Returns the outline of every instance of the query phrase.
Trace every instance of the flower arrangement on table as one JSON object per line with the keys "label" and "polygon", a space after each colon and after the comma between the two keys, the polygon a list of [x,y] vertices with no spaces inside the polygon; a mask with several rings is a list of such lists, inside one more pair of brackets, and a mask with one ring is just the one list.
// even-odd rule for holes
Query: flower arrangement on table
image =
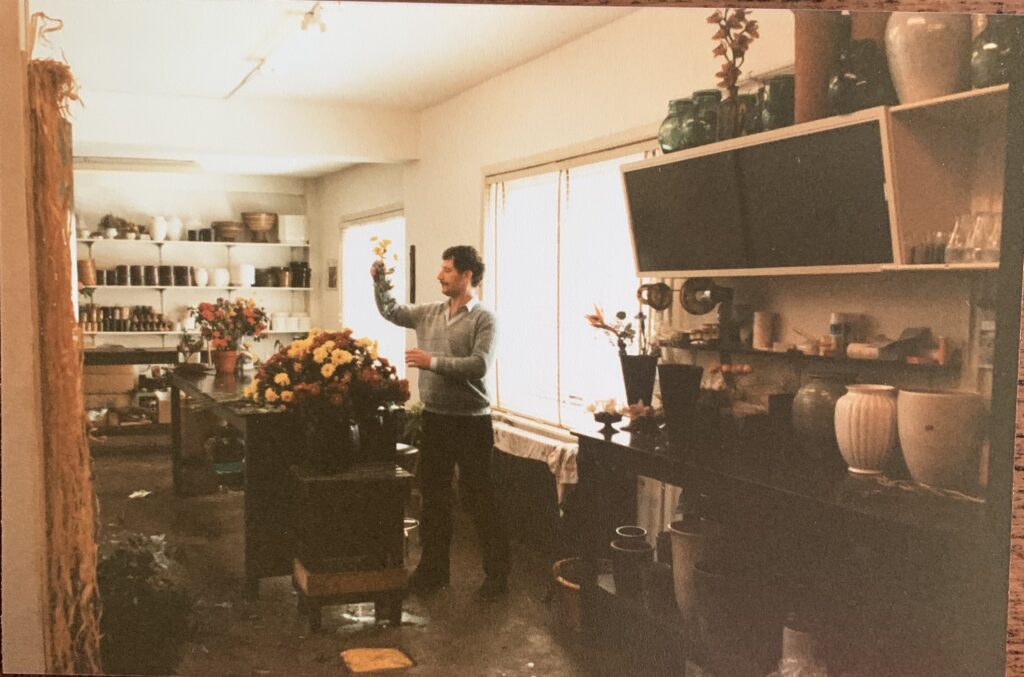
{"label": "flower arrangement on table", "polygon": [[623,427],[622,430],[635,432],[648,430],[656,428],[663,418],[663,411],[640,403],[619,405],[615,399],[600,400],[587,406],[587,411],[593,414],[595,421],[604,425],[601,431],[606,434],[612,434],[616,429],[611,425],[621,420],[624,416],[630,418],[630,423]]}
{"label": "flower arrangement on table", "polygon": [[623,311],[618,311],[615,316],[615,321],[610,324],[606,321],[602,310],[599,306],[595,305],[593,314],[584,315],[591,326],[606,332],[610,334],[618,348],[619,355],[627,355],[627,343],[632,343],[635,337],[635,331],[631,322],[627,322],[627,314]]}
{"label": "flower arrangement on table", "polygon": [[212,359],[218,373],[229,373],[234,372],[237,362],[239,348],[249,348],[241,340],[246,337],[251,337],[257,341],[262,340],[268,328],[266,312],[252,299],[237,298],[233,299],[218,298],[214,303],[204,302],[189,310],[190,314],[196,318],[201,335],[207,342],[212,351]]}
{"label": "flower arrangement on table", "polygon": [[[373,265],[374,273],[374,288],[376,296],[382,299],[385,314],[392,312],[396,302],[389,293],[393,288],[391,277],[395,271],[394,265],[389,266],[388,259],[388,249],[392,242],[388,239],[382,239],[372,235],[371,241],[376,243],[373,249],[376,259]],[[398,259],[397,254],[392,254],[391,261],[396,263]]]}
{"label": "flower arrangement on table", "polygon": [[329,333],[313,328],[306,338],[297,340],[282,348],[262,364],[257,374],[244,392],[244,396],[258,404],[299,413],[306,422],[311,459],[314,465],[336,470],[349,461],[353,450],[345,446],[352,443],[348,434],[354,424],[360,427],[360,439],[365,445],[383,423],[377,420],[379,408],[404,404],[410,397],[409,382],[398,377],[396,369],[388,359],[379,355],[377,342],[369,338],[353,338],[351,328]]}

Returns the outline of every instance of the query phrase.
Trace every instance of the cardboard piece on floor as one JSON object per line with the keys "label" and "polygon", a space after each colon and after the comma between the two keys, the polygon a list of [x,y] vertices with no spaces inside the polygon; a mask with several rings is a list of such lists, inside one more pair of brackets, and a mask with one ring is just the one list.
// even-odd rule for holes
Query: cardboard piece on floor
{"label": "cardboard piece on floor", "polygon": [[340,652],[340,656],[351,673],[362,673],[411,667],[415,664],[405,653],[398,649],[392,648],[362,648],[358,649],[351,649]]}

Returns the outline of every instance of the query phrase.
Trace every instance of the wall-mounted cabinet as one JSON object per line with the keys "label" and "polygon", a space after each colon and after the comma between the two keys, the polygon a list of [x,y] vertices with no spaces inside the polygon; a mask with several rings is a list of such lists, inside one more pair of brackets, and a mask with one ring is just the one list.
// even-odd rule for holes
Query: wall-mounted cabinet
{"label": "wall-mounted cabinet", "polygon": [[995,262],[920,263],[914,248],[951,230],[958,214],[981,211],[1000,212],[1007,118],[1007,87],[999,86],[906,106],[875,108],[703,146],[627,165],[622,168],[638,274],[653,277],[669,277],[854,273],[925,269],[995,270]]}

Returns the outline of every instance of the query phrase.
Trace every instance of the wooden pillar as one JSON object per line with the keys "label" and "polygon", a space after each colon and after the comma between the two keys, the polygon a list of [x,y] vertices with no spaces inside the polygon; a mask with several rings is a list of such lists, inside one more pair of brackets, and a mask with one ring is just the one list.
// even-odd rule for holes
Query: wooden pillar
{"label": "wooden pillar", "polygon": [[795,105],[794,114],[796,124],[828,116],[827,90],[830,73],[837,58],[844,37],[845,21],[840,12],[828,11],[801,10],[794,12]]}

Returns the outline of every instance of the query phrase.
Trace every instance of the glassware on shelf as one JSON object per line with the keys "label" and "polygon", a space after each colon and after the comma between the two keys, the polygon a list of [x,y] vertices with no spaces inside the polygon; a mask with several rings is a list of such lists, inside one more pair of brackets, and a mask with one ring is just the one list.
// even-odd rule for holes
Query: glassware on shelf
{"label": "glassware on shelf", "polygon": [[945,263],[965,263],[974,259],[969,257],[968,247],[974,225],[972,214],[966,213],[958,216],[951,234],[945,248],[944,257]]}
{"label": "glassware on shelf", "polygon": [[975,232],[973,236],[972,248],[975,262],[998,262],[1000,250],[1002,212],[984,212],[978,214],[975,223]]}

